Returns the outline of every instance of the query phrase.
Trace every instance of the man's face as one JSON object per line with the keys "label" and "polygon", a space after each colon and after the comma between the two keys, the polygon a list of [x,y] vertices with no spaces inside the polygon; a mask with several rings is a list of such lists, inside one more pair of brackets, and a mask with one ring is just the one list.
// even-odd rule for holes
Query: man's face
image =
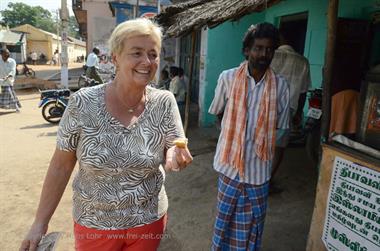
{"label": "man's face", "polygon": [[2,52],[2,58],[5,63],[9,57],[9,53],[7,52]]}
{"label": "man's face", "polygon": [[251,48],[247,48],[245,52],[245,54],[248,58],[248,62],[250,67],[250,69],[257,69],[261,71],[262,71],[266,70],[269,66],[273,58],[275,49],[274,47],[273,40],[269,38],[256,38]]}

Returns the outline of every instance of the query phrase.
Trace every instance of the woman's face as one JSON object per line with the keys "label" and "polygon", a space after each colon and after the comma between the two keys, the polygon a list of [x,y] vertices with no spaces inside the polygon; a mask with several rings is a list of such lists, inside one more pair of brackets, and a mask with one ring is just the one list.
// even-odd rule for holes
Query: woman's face
{"label": "woman's face", "polygon": [[154,38],[148,35],[143,35],[129,38],[124,42],[124,46],[123,51],[119,54],[113,57],[115,65],[118,67],[117,78],[124,79],[128,81],[137,85],[142,85],[146,86],[154,77],[158,66],[159,58],[159,53],[160,49],[159,44]]}

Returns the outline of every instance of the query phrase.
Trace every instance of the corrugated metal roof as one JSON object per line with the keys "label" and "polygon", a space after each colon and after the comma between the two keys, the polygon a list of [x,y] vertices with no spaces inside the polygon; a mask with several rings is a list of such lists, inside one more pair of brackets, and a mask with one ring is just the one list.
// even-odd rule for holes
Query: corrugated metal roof
{"label": "corrugated metal roof", "polygon": [[0,43],[13,44],[17,44],[19,42],[22,35],[22,33],[18,33],[7,30],[0,30]]}

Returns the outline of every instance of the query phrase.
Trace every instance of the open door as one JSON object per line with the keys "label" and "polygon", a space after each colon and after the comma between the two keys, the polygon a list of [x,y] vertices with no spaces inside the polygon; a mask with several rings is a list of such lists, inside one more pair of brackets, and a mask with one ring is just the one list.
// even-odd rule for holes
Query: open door
{"label": "open door", "polygon": [[303,55],[304,51],[306,34],[307,28],[308,15],[307,11],[302,13],[295,14],[284,16],[283,15],[280,19],[280,24],[279,28],[282,33],[286,34],[286,37],[289,43],[293,48],[295,51],[302,55]]}

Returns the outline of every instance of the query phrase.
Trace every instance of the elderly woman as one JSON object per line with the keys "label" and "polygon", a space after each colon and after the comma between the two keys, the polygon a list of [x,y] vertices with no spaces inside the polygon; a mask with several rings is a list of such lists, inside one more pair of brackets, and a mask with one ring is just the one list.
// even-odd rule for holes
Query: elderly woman
{"label": "elderly woman", "polygon": [[156,74],[161,46],[161,33],[160,28],[147,19],[136,19],[119,24],[113,32],[109,42],[113,60],[117,70],[115,79],[110,83],[82,89],[73,95],[60,124],[58,132],[57,147],[52,159],[43,187],[40,201],[36,216],[30,230],[19,250],[36,250],[36,245],[48,229],[48,223],[56,208],[67,184],[76,162],[79,161],[79,169],[73,182],[73,208],[75,243],[76,250],[85,251],[156,250],[165,227],[168,202],[164,186],[165,174],[162,164],[166,163],[164,168],[178,170],[185,167],[193,160],[186,145],[176,146],[173,141],[184,138],[184,134],[179,113],[174,96],[168,91],[154,89],[147,86]]}

